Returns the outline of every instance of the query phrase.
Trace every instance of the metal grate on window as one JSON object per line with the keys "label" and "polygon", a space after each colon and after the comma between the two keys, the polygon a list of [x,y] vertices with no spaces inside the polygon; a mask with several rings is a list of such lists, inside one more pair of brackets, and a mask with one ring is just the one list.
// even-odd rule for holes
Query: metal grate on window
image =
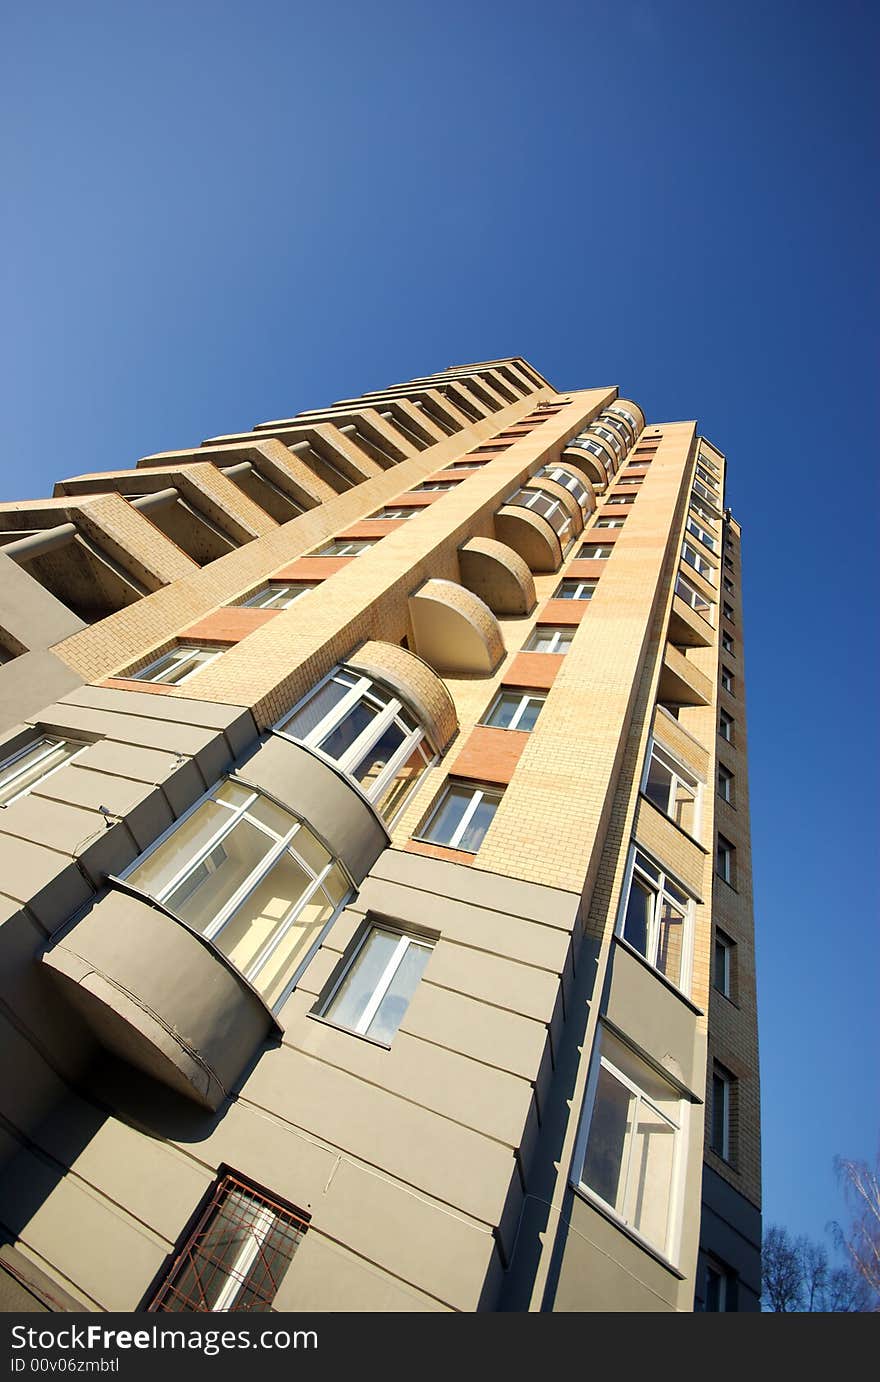
{"label": "metal grate on window", "polygon": [[167,1275],[148,1308],[149,1312],[269,1312],[283,1277],[310,1222],[301,1211],[276,1200],[234,1174],[225,1174],[217,1181],[190,1234],[178,1252]]}

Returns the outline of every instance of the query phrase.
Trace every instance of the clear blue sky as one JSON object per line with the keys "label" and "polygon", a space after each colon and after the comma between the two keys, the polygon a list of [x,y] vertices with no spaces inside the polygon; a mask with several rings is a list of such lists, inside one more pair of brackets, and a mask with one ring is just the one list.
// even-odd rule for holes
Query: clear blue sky
{"label": "clear blue sky", "polygon": [[872,0],[670,0],[356,2],[43,3],[6,9],[0,87],[4,198],[3,497],[46,496],[57,477],[106,468],[464,361],[523,353],[560,388],[617,384],[657,421],[694,417],[731,460],[729,498],[744,527],[744,569],[763,1069],[766,1218],[818,1235],[840,1208],[830,1165],[834,1152],[871,1157],[877,1136],[877,777],[875,610],[876,483],[877,199],[870,86],[880,11]]}

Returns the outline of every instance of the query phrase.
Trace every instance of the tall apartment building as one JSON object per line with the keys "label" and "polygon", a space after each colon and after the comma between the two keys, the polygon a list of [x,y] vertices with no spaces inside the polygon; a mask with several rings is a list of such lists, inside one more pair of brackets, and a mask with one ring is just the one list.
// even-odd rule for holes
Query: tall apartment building
{"label": "tall apartment building", "polygon": [[759,1103],[738,525],[724,506],[725,458],[689,421],[655,425],[612,387],[558,392],[521,357],[458,367],[113,471],[58,480],[53,498],[0,505],[0,902],[3,1058],[0,1298],[6,1310],[641,1311],[757,1309],[760,1241]]}

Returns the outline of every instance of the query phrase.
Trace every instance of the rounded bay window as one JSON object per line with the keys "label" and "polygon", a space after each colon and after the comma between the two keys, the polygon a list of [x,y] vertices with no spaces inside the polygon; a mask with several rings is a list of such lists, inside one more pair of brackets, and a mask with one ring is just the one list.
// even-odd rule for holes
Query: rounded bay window
{"label": "rounded bay window", "polygon": [[595,500],[589,483],[584,476],[577,473],[573,468],[560,464],[543,466],[537,473],[535,478],[544,477],[558,484],[568,490],[573,496],[577,502],[585,520],[595,508]]}
{"label": "rounded bay window", "polygon": [[313,689],[275,727],[276,731],[329,758],[356,784],[385,821],[393,817],[436,755],[421,723],[396,694],[371,677],[351,668],[338,667]]}
{"label": "rounded bay window", "polygon": [[352,889],[352,882],[340,863],[300,818],[261,791],[232,778],[223,781],[198,803],[122,877],[126,886],[155,900],[165,910],[212,944],[249,982],[271,1009],[286,995],[322,933]]}
{"label": "rounded bay window", "polygon": [[561,499],[548,491],[537,488],[520,488],[507,500],[505,504],[527,508],[539,514],[546,519],[558,537],[563,553],[574,537],[572,518]]}

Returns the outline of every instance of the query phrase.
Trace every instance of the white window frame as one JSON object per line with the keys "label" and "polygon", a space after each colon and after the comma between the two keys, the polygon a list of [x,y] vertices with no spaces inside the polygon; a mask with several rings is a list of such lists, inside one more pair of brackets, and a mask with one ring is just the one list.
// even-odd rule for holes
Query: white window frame
{"label": "white window frame", "polygon": [[[592,598],[598,583],[598,578],[588,578],[580,579],[573,577],[567,577],[560,581],[553,598],[576,600],[588,600]],[[565,585],[575,586],[575,593],[568,595],[559,594]],[[578,593],[585,590],[589,590],[589,594]]]}
{"label": "white window frame", "polygon": [[[577,626],[566,625],[562,626],[537,624],[530,634],[523,647],[523,651],[530,652],[534,651],[544,653],[557,654],[560,643],[564,643],[562,656],[569,649]],[[529,646],[531,642],[540,636],[539,630],[548,631],[552,629],[551,648],[534,649]]]}
{"label": "white window frame", "polygon": [[727,743],[732,744],[735,725],[735,719],[724,710],[720,710],[719,715],[719,736]]}
{"label": "white window frame", "polygon": [[535,478],[544,477],[560,485],[573,495],[585,515],[592,511],[592,502],[590,493],[579,477],[561,466],[543,466],[536,474]]}
{"label": "white window frame", "polygon": [[[289,849],[296,835],[303,826],[313,835],[307,821],[298,818],[292,810],[232,775],[227,775],[206,792],[118,876],[124,882],[149,858],[158,851],[205,802],[212,800],[227,812],[228,816],[206,842],[194,850],[173,876],[154,893],[132,882],[131,888],[167,907],[166,901],[187,877],[195,873],[243,818],[256,800],[263,798],[277,805],[295,821],[283,836],[255,817],[247,815],[248,823],[275,843],[228,898],[207,928],[196,933],[213,942],[242,905]],[[304,956],[286,987],[272,1006],[276,1012],[286,1000],[331,926],[352,895],[353,884],[344,862],[328,853],[328,861],[318,873],[294,848],[292,852],[298,865],[310,881],[299,898],[293,901],[285,924],[263,946],[246,970],[237,970],[257,988],[259,973],[319,890],[337,864],[351,886],[336,905],[328,893],[323,894],[333,910]],[[216,794],[228,781],[248,795],[236,805],[217,800]],[[189,925],[183,918],[178,918],[183,926]]]}
{"label": "white window frame", "polygon": [[595,423],[588,429],[609,443],[618,458],[622,456],[624,449],[623,444],[618,434],[614,431]]}
{"label": "white window frame", "polygon": [[451,480],[449,481],[443,481],[423,482],[415,486],[411,492],[415,493],[430,492],[445,492],[453,490],[458,487],[458,481]]}
{"label": "white window frame", "polygon": [[729,695],[734,695],[734,673],[722,664],[720,671],[720,685]]}
{"label": "white window frame", "polygon": [[686,530],[717,556],[720,552],[720,545],[718,540],[689,512],[686,523]]}
{"label": "white window frame", "polygon": [[[138,671],[116,674],[121,677],[161,685],[181,685],[202,670],[226,651],[225,647],[214,647],[189,644],[183,644],[167,651]],[[166,674],[194,659],[195,663],[191,670],[172,682],[164,675],[160,678],[150,674],[162,669]],[[209,656],[195,656],[204,653]]]}
{"label": "white window frame", "polygon": [[707,503],[713,511],[714,516],[716,519],[720,518],[720,511],[717,506],[717,496],[705,485],[699,480],[695,480],[692,487],[692,493],[697,495]]}
{"label": "white window frame", "polygon": [[635,444],[637,434],[635,424],[628,413],[608,406],[601,414],[599,420],[618,430],[627,448]]}
{"label": "white window frame", "polygon": [[[615,547],[611,545],[586,541],[582,545],[578,555],[578,559],[589,560],[608,560],[613,553]],[[587,556],[584,553],[584,547],[596,547],[598,551]]]}
{"label": "white window frame", "polygon": [[[343,1030],[365,1036],[401,965],[408,950],[413,947],[432,952],[436,946],[434,941],[406,932],[398,932],[392,927],[373,923],[366,928],[320,1010],[320,1016]],[[352,1026],[337,1021],[330,1014],[335,999],[345,980],[356,966],[360,956],[374,932],[400,936],[398,942],[378,980],[372,995],[356,1025]],[[389,1043],[379,1042],[383,1046]]]}
{"label": "white window frame", "polygon": [[326,557],[359,556],[372,549],[381,539],[332,539],[322,547],[312,554],[317,557]]}
{"label": "white window frame", "polygon": [[[519,690],[518,688],[502,686],[479,722],[480,725],[492,728],[502,728],[506,730],[517,730],[521,720],[531,702],[535,702],[539,707],[538,715],[545,702],[547,694],[545,691],[531,690]],[[520,701],[509,724],[505,726],[491,725],[491,716],[498,705],[505,696],[513,696],[520,695]]]}
{"label": "white window frame", "polygon": [[[733,784],[735,780],[735,774],[726,765],[719,762],[717,770],[717,793],[720,799],[731,805],[733,801]],[[725,789],[722,792],[722,783]]]}
{"label": "white window frame", "polygon": [[[601,1027],[597,1034],[569,1179],[577,1191],[593,1203],[601,1207],[616,1223],[621,1224],[633,1238],[674,1265],[677,1261],[680,1248],[682,1187],[690,1112],[688,1103],[676,1086],[669,1082],[670,1091],[679,1096],[679,1119],[678,1123],[659,1108],[634,1080],[623,1072],[601,1051]],[[639,1104],[644,1101],[656,1116],[673,1130],[674,1140],[668,1201],[666,1239],[661,1247],[647,1238],[582,1179],[588,1141],[597,1098],[600,1072],[602,1067],[637,1099],[630,1125],[631,1130],[639,1125]],[[627,1182],[632,1170],[634,1160],[631,1149],[632,1131],[628,1134],[625,1152],[627,1159]],[[630,1047],[632,1054],[647,1065],[640,1053]],[[621,1045],[630,1045],[622,1037],[616,1036]],[[621,1198],[627,1202],[628,1183]]]}
{"label": "white window frame", "polygon": [[[284,610],[288,608],[304,595],[315,589],[319,582],[297,583],[270,582],[242,602],[241,608],[263,608]],[[282,603],[272,603],[277,600]]]}
{"label": "white window frame", "polygon": [[[346,773],[353,786],[371,803],[378,803],[398,770],[417,748],[422,752],[426,771],[438,758],[415,711],[378,681],[340,664],[317,683],[273,727],[275,732],[295,743],[303,744],[325,761]],[[417,729],[411,732],[403,722],[404,739],[367,791],[352,775],[353,769],[402,712],[416,722]],[[386,702],[384,708],[375,716],[340,758],[334,758],[319,747],[320,743],[363,697]],[[326,683],[344,678],[355,680],[349,690],[303,739],[285,730],[285,726],[318,692]]]}
{"label": "white window frame", "polygon": [[505,503],[526,508],[540,515],[551,525],[562,546],[567,541],[572,525],[572,518],[561,499],[537,487],[531,488],[521,487]]}
{"label": "white window frame", "polygon": [[394,520],[399,521],[410,519],[422,511],[421,506],[392,506],[387,506],[370,516],[372,521]]}
{"label": "white window frame", "polygon": [[566,446],[577,446],[588,451],[602,460],[607,468],[611,468],[613,462],[603,447],[589,437],[588,433],[581,433],[567,442]]}
{"label": "white window frame", "polygon": [[[674,799],[677,782],[694,794],[694,818],[693,831],[684,833],[699,841],[702,810],[704,781],[659,740],[651,736],[646,754],[640,789],[643,794],[647,795],[647,786],[652,758],[656,755],[662,766],[673,775],[670,790],[670,798]],[[667,805],[666,809],[658,807],[669,820],[676,824]]]}
{"label": "white window frame", "polygon": [[[0,805],[5,808],[34,791],[54,774],[71,762],[90,746],[89,742],[77,740],[67,735],[53,735],[41,732],[29,738],[27,742],[0,762],[0,790],[13,785],[16,779],[29,772],[41,762],[51,757],[58,745],[76,745],[75,749],[38,778],[8,797]],[[40,752],[16,770],[16,764],[41,748]]]}
{"label": "white window frame", "polygon": [[705,466],[701,458],[697,461],[696,472],[696,477],[705,485],[710,489],[717,492],[718,486],[718,481]]}
{"label": "white window frame", "polygon": [[[638,955],[667,983],[686,997],[690,995],[693,969],[695,900],[685,887],[655,858],[635,842],[629,852],[615,930],[618,938],[629,950]],[[662,903],[665,898],[678,911],[683,910],[681,975],[678,981],[671,979],[659,969],[656,959],[660,936]],[[634,876],[655,895],[644,954],[627,940],[624,933],[627,910]],[[657,879],[637,861],[640,854],[658,874]],[[667,889],[667,882],[686,897],[686,903]]]}
{"label": "white window frame", "polygon": [[[683,572],[679,571],[676,578],[675,587],[675,593],[691,608],[712,627],[714,627],[714,616],[715,602],[692,585]],[[705,611],[702,607],[704,603],[706,607]]]}
{"label": "white window frame", "polygon": [[[449,778],[445,784],[420,833],[416,838],[426,843],[434,844],[441,848],[458,849],[461,841],[471,821],[483,799],[487,797],[498,797],[498,805],[503,796],[503,788],[489,788],[473,784],[471,801],[466,808],[459,823],[449,841],[431,840],[427,834],[451,791],[461,788],[469,789],[469,784],[461,779]],[[477,851],[465,851],[468,853],[477,853]]]}
{"label": "white window frame", "polygon": [[613,413],[629,422],[633,435],[634,439],[638,437],[639,431],[639,425],[637,419],[626,409],[617,404],[607,406],[606,412]]}
{"label": "white window frame", "polygon": [[682,545],[682,559],[707,581],[711,585],[715,585],[716,570],[691,543],[685,540]]}
{"label": "white window frame", "polygon": [[249,1235],[241,1245],[234,1262],[227,1270],[227,1278],[212,1308],[212,1313],[230,1312],[235,1301],[249,1283],[248,1276],[253,1267],[259,1251],[268,1238],[277,1219],[277,1215],[271,1211],[268,1205],[258,1204],[255,1219],[249,1226]]}
{"label": "white window frame", "polygon": [[600,529],[618,529],[623,527],[625,522],[625,517],[618,518],[611,516],[603,516],[595,520],[593,527],[593,531]]}

